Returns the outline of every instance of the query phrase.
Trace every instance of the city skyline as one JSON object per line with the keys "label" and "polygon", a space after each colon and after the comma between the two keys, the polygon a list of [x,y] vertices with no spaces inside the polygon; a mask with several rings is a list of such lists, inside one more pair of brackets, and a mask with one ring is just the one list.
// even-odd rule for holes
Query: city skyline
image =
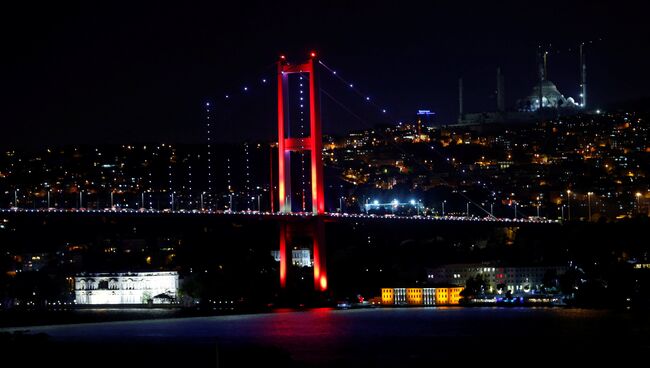
{"label": "city skyline", "polygon": [[[607,221],[647,213],[649,195],[647,178],[648,124],[645,114],[594,112],[551,119],[545,122],[514,125],[487,124],[485,132],[476,126],[435,127],[407,124],[357,131],[339,137],[325,136],[323,154],[326,169],[325,206],[327,212],[364,213],[443,217],[447,214],[472,218],[521,218],[562,220]],[[29,152],[11,150],[0,156],[0,206],[7,208],[36,209],[128,209],[202,211],[246,211],[275,212],[278,208],[277,150],[272,142],[246,143],[231,145],[213,144],[207,157],[207,145],[132,144],[128,145],[72,145]],[[310,192],[304,177],[296,176],[291,194],[296,212],[310,210]]]}

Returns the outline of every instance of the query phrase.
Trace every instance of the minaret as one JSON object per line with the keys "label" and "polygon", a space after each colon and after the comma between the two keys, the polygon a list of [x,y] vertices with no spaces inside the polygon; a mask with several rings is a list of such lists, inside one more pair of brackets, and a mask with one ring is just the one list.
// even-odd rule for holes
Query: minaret
{"label": "minaret", "polygon": [[542,50],[540,46],[539,59],[539,103],[538,108],[540,112],[543,106],[543,83],[545,79],[546,73],[546,69],[545,65],[546,59],[546,54]]}
{"label": "minaret", "polygon": [[461,76],[458,81],[459,102],[459,112],[458,123],[462,122],[464,116],[463,103],[463,80]]}
{"label": "minaret", "polygon": [[547,65],[548,51],[545,51],[543,55],[543,78],[544,80],[548,80]]}
{"label": "minaret", "polygon": [[581,43],[580,48],[580,69],[581,73],[580,86],[580,93],[581,101],[580,105],[583,109],[587,109],[587,99],[586,76],[586,59],[585,54],[583,49],[584,43]]}
{"label": "minaret", "polygon": [[505,112],[505,108],[504,87],[504,80],[500,67],[497,67],[497,75],[496,79],[497,85],[497,111],[501,113]]}

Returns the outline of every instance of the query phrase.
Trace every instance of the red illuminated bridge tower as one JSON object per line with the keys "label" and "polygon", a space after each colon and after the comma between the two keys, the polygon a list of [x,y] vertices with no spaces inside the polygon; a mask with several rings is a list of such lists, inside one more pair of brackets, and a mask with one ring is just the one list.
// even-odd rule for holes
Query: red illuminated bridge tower
{"label": "red illuminated bridge tower", "polygon": [[[316,75],[316,53],[311,53],[310,57],[306,62],[299,64],[290,64],[283,55],[278,62],[278,157],[279,179],[278,192],[280,213],[292,213],[291,171],[291,152],[310,152],[311,192],[313,219],[305,221],[286,221],[282,223],[280,233],[280,277],[281,287],[285,289],[287,282],[287,267],[291,257],[291,249],[286,244],[292,242],[294,234],[306,235],[311,238],[313,246],[314,287],[318,291],[327,291],[327,283],[323,216],[325,212],[323,178],[322,147],[322,135],[320,109],[320,98]],[[297,137],[291,137],[289,99],[289,78],[291,74],[297,74],[302,77],[308,79],[309,89],[309,136]]]}

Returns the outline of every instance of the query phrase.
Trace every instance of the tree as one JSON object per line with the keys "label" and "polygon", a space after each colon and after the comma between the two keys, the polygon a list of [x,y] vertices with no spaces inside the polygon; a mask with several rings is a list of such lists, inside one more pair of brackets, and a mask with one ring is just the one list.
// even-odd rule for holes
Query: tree
{"label": "tree", "polygon": [[146,291],[144,291],[141,298],[142,303],[145,304],[150,303],[148,302],[152,301],[152,296],[150,292]]}
{"label": "tree", "polygon": [[464,298],[469,298],[484,294],[489,287],[488,283],[485,278],[482,274],[479,274],[474,277],[470,277],[467,279],[465,288],[460,295]]}
{"label": "tree", "polygon": [[559,284],[559,279],[556,270],[552,269],[550,269],[545,272],[542,283],[543,284],[543,288],[545,292],[555,292],[558,290]]}

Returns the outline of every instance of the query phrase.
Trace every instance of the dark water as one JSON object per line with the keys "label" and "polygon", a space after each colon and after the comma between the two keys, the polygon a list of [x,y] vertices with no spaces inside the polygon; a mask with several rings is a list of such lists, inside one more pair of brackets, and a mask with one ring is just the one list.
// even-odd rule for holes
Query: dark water
{"label": "dark water", "polygon": [[[455,364],[482,363],[497,365],[531,362],[598,362],[602,359],[632,360],[650,352],[650,319],[648,315],[596,310],[566,309],[469,308],[410,308],[402,309],[342,310],[320,309],[305,311],[279,311],[263,314],[130,321],[35,327],[28,328],[30,334],[47,334],[27,337],[12,337],[2,347],[16,349],[39,349],[41,358],[48,363],[60,360],[70,366],[86,366],[91,362],[113,366],[138,366],[153,364],[160,366],[177,366],[185,364],[192,366],[274,366],[279,363],[288,366],[431,366],[443,363]],[[70,355],[61,352],[76,352]],[[97,352],[102,358],[97,361]]]}

